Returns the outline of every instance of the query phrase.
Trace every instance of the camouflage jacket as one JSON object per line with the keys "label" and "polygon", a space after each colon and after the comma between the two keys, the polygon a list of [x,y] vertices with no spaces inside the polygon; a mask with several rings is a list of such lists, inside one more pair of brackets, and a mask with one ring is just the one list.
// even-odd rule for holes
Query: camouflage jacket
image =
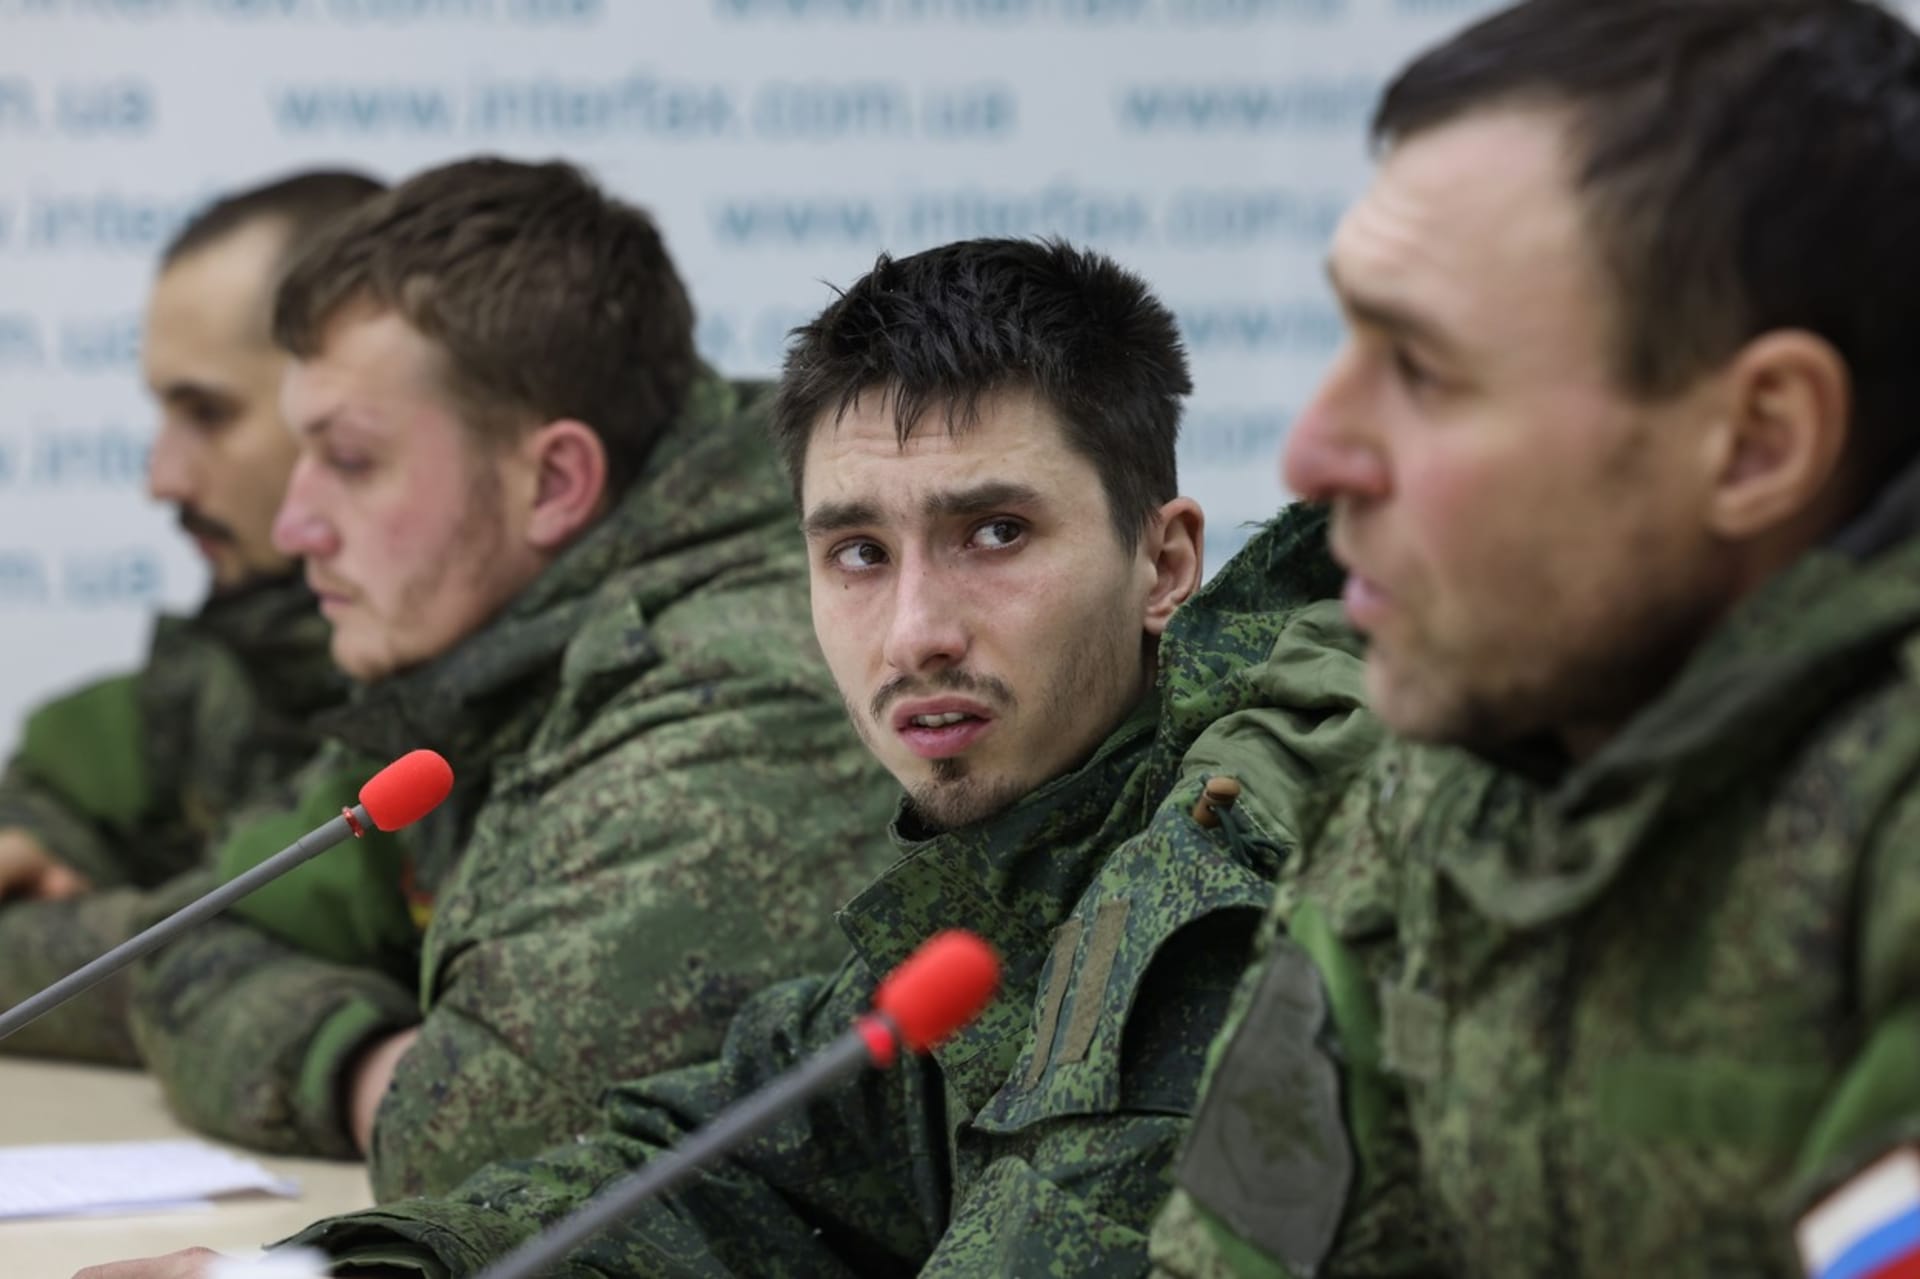
{"label": "camouflage jacket", "polygon": [[[302,888],[197,932],[149,961],[140,972],[133,1018],[141,1046],[179,1113],[208,1132],[268,1149],[352,1155],[341,1109],[344,1070],[374,1036],[422,1024],[378,1112],[370,1167],[377,1197],[441,1191],[487,1160],[529,1154],[588,1129],[608,1081],[712,1056],[732,1014],[750,993],[797,968],[828,966],[846,952],[829,915],[887,859],[882,823],[896,792],[853,735],[811,633],[802,542],[764,424],[765,397],[710,378],[622,501],[492,621],[440,659],[370,687],[330,727],[358,755],[387,759],[421,745],[444,753],[458,778],[450,800],[406,833],[405,857],[384,861],[352,845],[308,865],[324,882],[338,853],[359,888],[319,899]],[[410,955],[394,931],[430,903],[431,920]],[[334,765],[313,771],[320,792],[357,782]]]}
{"label": "camouflage jacket", "polygon": [[1749,599],[1701,647],[1675,682],[1592,759],[1569,769],[1542,755],[1494,763],[1451,750],[1398,746],[1384,751],[1315,841],[1314,858],[1347,894],[1278,898],[1267,960],[1247,977],[1179,1171],[1183,1187],[1155,1230],[1154,1255],[1171,1275],[1701,1276],[1797,1274],[1790,1224],[1814,1197],[1889,1145],[1920,1136],[1920,549],[1912,533],[1864,540],[1856,535],[1809,555]]}
{"label": "camouflage jacket", "polygon": [[[1165,1171],[1197,1091],[1201,1062],[1291,837],[1288,821],[1311,807],[1320,779],[1367,753],[1374,734],[1359,710],[1359,665],[1350,638],[1327,628],[1330,603],[1312,601],[1332,585],[1320,521],[1289,518],[1256,541],[1177,617],[1163,644],[1161,696],[1115,732],[1089,762],[981,824],[920,840],[895,820],[901,860],[840,915],[854,955],[833,975],[788,982],[760,996],[736,1019],[719,1060],[613,1090],[604,1133],[529,1163],[487,1169],[447,1199],[413,1201],[323,1224],[302,1236],[352,1260],[465,1276],[581,1203],[610,1178],[663,1152],[716,1113],[841,1033],[870,1002],[877,980],[933,931],[960,925],[989,938],[1004,960],[1003,990],[979,1020],[924,1058],[866,1078],[794,1114],[697,1181],[591,1244],[555,1273],[574,1276],[1136,1275],[1145,1264],[1145,1227],[1166,1190]],[[1271,780],[1286,776],[1298,811],[1279,799],[1271,825],[1203,829],[1192,812],[1205,772],[1257,760],[1240,745],[1272,731],[1286,739]]]}
{"label": "camouflage jacket", "polygon": [[[328,660],[328,628],[310,593],[298,578],[282,578],[211,598],[195,616],[158,618],[144,668],[79,689],[37,708],[26,721],[18,750],[0,777],[0,829],[22,828],[90,880],[96,891],[75,901],[0,904],[0,1007],[10,1007],[94,958],[212,885],[203,869],[215,834],[232,815],[280,786],[313,754],[321,738],[310,722],[315,713],[344,701],[348,686]],[[125,1016],[129,977],[104,984],[5,1040],[0,1049],[132,1064],[138,1061]]]}

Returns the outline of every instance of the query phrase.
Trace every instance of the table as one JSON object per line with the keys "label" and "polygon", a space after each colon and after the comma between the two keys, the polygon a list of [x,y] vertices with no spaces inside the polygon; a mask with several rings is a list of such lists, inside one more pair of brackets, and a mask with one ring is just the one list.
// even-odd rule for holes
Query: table
{"label": "table", "polygon": [[[241,1151],[277,1174],[297,1179],[303,1190],[298,1200],[251,1196],[220,1201],[214,1207],[131,1216],[0,1222],[0,1274],[9,1279],[66,1279],[79,1267],[104,1261],[162,1253],[200,1244],[238,1255],[250,1255],[262,1244],[288,1236],[319,1218],[370,1206],[371,1198],[363,1164],[282,1158]],[[163,1139],[195,1136],[165,1109],[157,1082],[140,1072],[0,1056],[0,1145]]]}

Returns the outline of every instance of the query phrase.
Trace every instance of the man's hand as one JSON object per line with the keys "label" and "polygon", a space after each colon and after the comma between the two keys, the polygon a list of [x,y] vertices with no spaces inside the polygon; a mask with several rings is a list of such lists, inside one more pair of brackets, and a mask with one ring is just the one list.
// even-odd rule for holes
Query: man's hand
{"label": "man's hand", "polygon": [[34,835],[20,828],[0,829],[0,900],[59,900],[79,896],[90,890],[91,885],[85,878],[56,859]]}
{"label": "man's hand", "polygon": [[[222,1255],[204,1248],[193,1248],[160,1257],[126,1261],[90,1267],[76,1273],[73,1279],[204,1279],[209,1274],[211,1263]],[[365,1270],[355,1267],[348,1271],[359,1279],[419,1279],[418,1273],[386,1270]]]}
{"label": "man's hand", "polygon": [[159,1257],[118,1262],[86,1268],[75,1275],[73,1279],[205,1279],[211,1263],[221,1255],[207,1249],[197,1247]]}
{"label": "man's hand", "polygon": [[362,1155],[370,1153],[374,1124],[378,1108],[390,1085],[398,1063],[419,1036],[419,1028],[415,1027],[375,1042],[359,1056],[354,1065],[349,1095],[349,1125],[352,1138]]}

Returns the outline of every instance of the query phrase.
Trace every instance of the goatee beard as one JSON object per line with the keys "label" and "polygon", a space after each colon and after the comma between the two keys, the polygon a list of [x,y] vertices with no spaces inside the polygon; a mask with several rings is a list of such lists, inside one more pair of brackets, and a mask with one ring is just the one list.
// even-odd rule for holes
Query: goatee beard
{"label": "goatee beard", "polygon": [[930,779],[909,789],[907,798],[908,814],[919,827],[931,834],[943,833],[984,821],[1005,811],[1019,801],[1031,788],[1010,780],[986,782],[974,776],[966,761],[958,759],[932,760]]}

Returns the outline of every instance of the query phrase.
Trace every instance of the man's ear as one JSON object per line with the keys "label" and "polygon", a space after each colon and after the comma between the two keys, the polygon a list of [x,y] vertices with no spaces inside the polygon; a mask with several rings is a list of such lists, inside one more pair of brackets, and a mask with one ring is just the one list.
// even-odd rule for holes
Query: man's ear
{"label": "man's ear", "polygon": [[1175,609],[1197,590],[1201,581],[1204,552],[1204,513],[1192,498],[1179,497],[1163,505],[1148,522],[1142,534],[1142,556],[1153,580],[1146,601],[1144,629],[1154,637],[1163,633]]}
{"label": "man's ear", "polygon": [[1827,340],[1801,329],[1766,333],[1747,345],[1721,375],[1720,397],[1725,418],[1715,449],[1708,512],[1709,528],[1730,541],[1748,541],[1799,519],[1828,495],[1842,465],[1850,435],[1851,381],[1845,361]]}
{"label": "man's ear", "polygon": [[595,431],[577,420],[562,419],[538,427],[526,440],[524,456],[531,468],[534,482],[533,499],[527,523],[527,539],[537,550],[552,552],[564,547],[600,516],[607,500],[608,468],[605,446]]}

